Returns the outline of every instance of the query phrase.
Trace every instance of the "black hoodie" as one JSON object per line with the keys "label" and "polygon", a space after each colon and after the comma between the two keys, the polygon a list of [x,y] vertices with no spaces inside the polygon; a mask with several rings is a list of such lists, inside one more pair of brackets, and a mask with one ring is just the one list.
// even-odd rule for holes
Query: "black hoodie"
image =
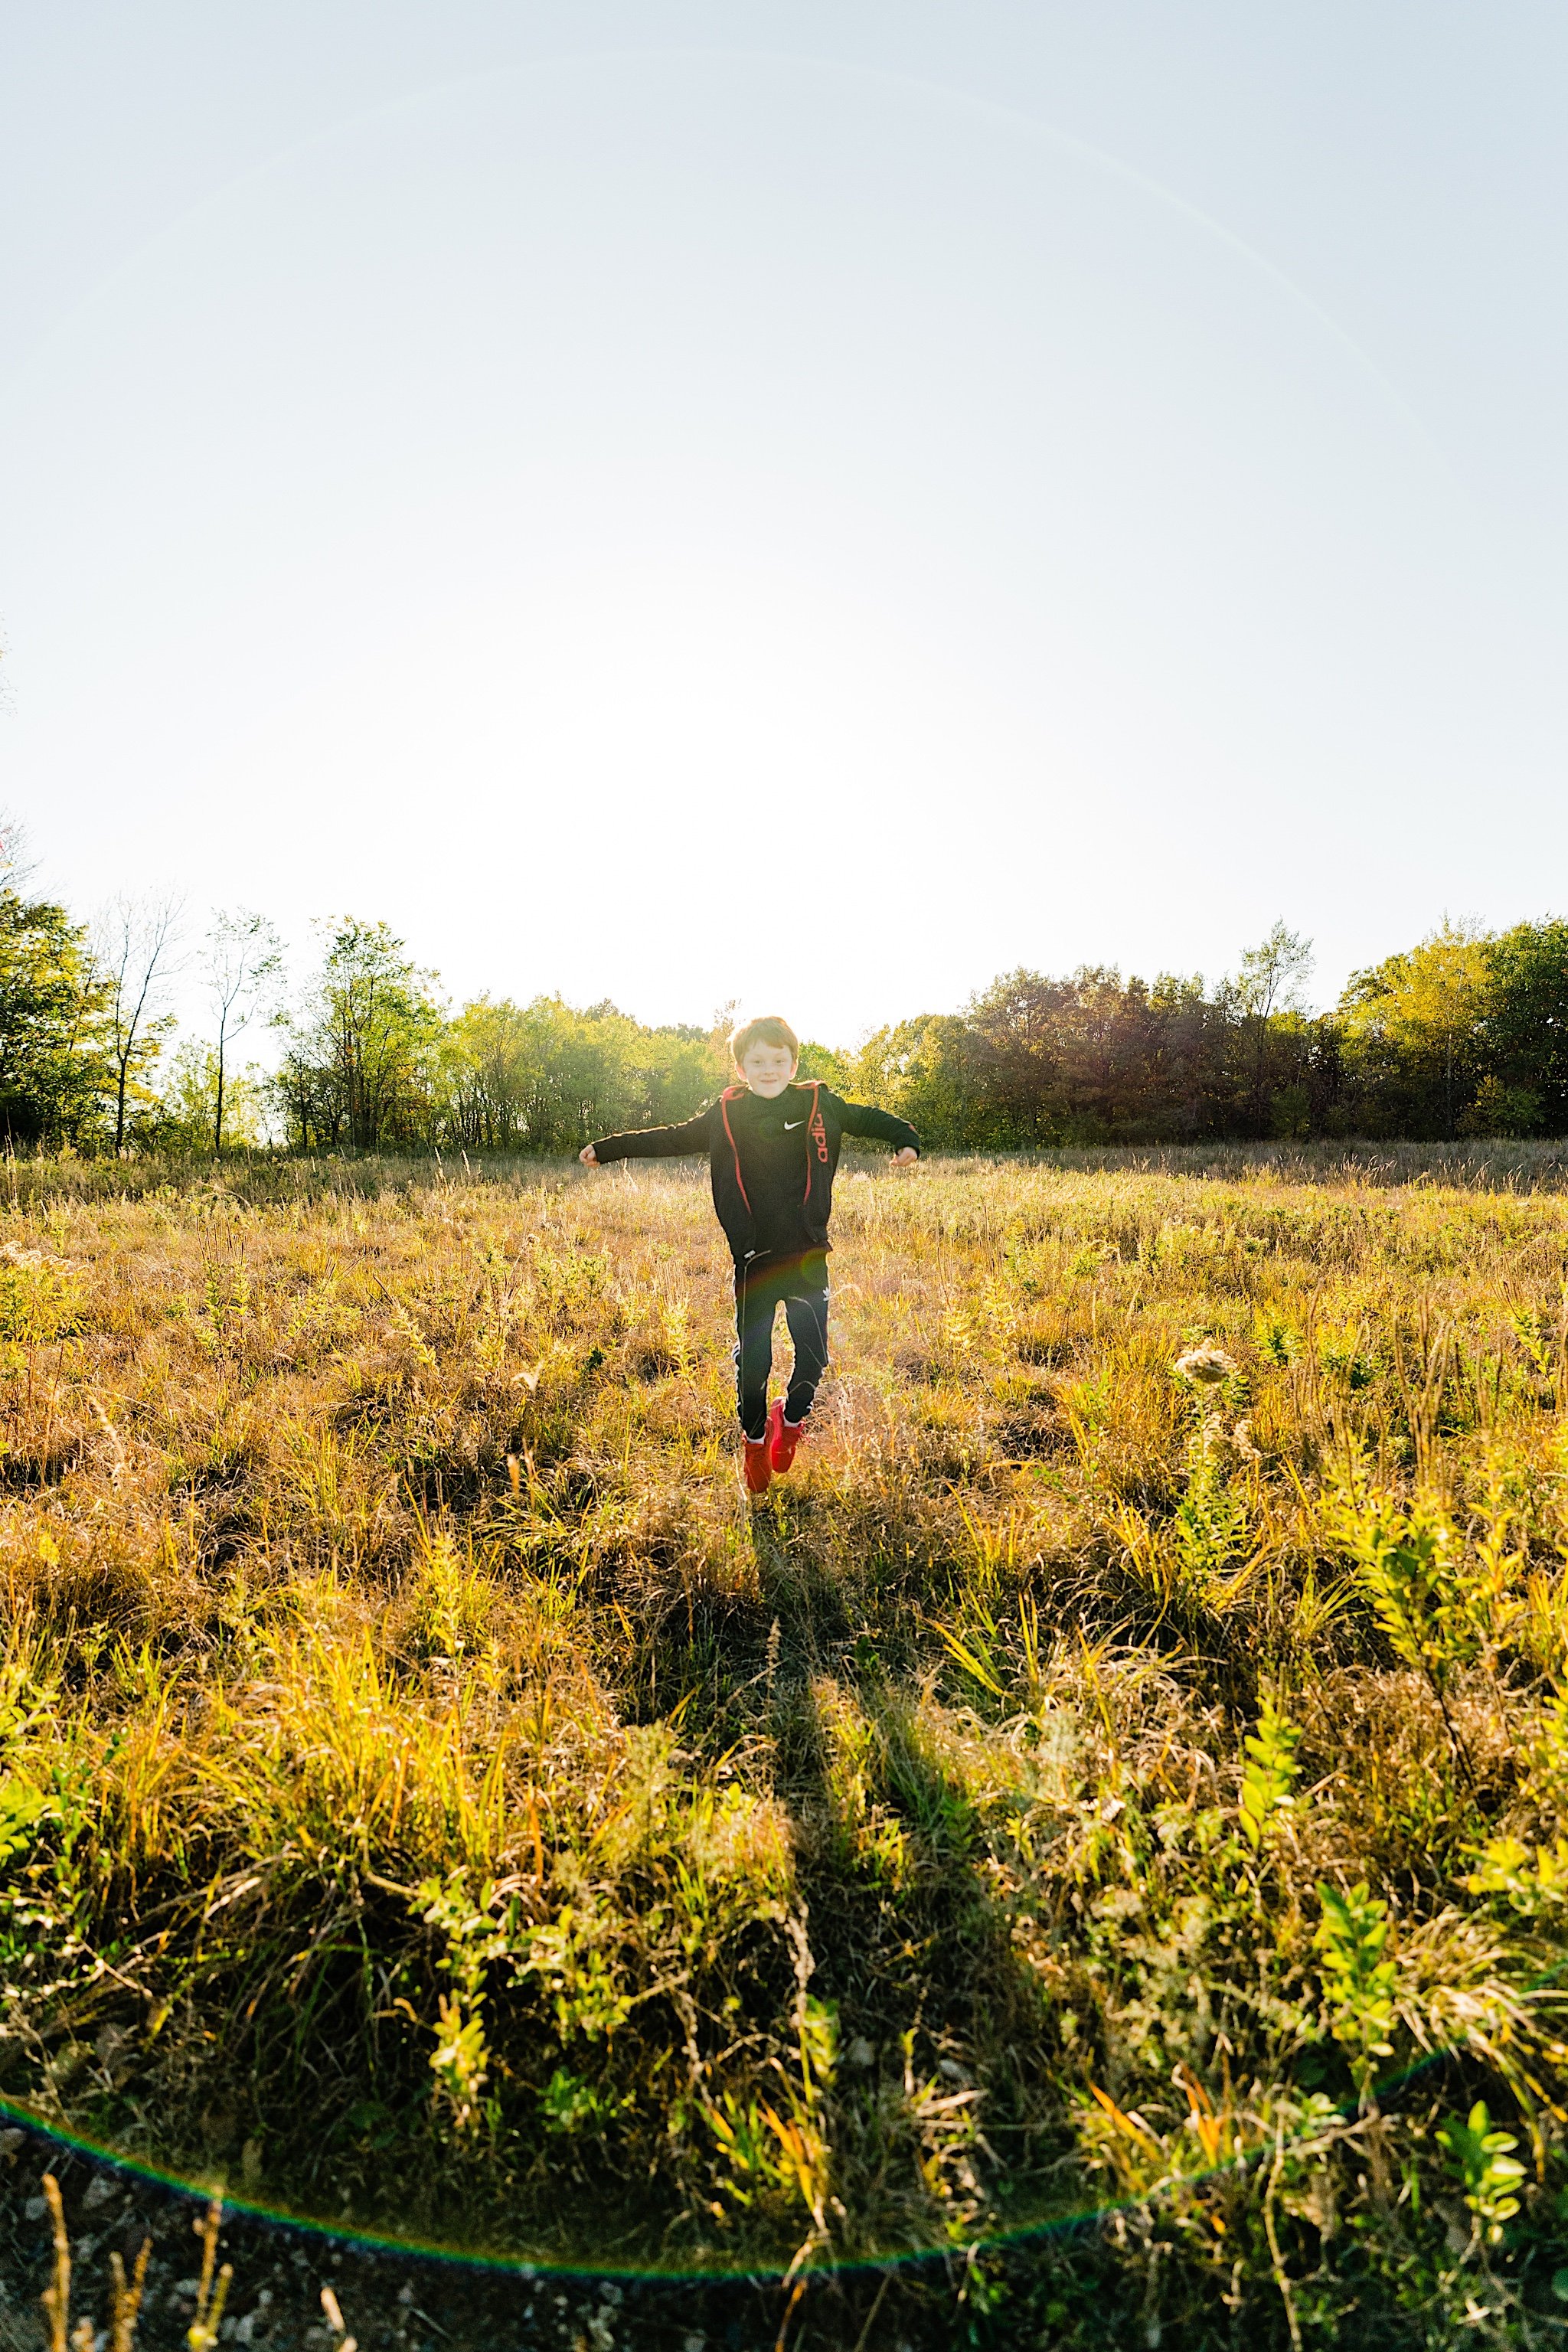
{"label": "black hoodie", "polygon": [[908,1122],[874,1108],[845,1102],[818,1080],[795,1080],[776,1098],[764,1097],[742,1086],[732,1087],[694,1118],[679,1125],[611,1136],[594,1142],[597,1160],[705,1154],[710,1160],[713,1204],[738,1266],[758,1256],[809,1248],[826,1249],[833,1184],[842,1138],[847,1134],[879,1138],[899,1148],[920,1149],[917,1132]]}

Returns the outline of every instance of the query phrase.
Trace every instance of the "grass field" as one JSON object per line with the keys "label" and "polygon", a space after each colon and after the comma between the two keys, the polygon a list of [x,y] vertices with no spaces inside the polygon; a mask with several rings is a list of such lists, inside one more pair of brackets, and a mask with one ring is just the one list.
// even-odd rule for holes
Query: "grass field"
{"label": "grass field", "polygon": [[[626,2265],[787,2264],[953,2247],[972,2314],[1026,2292],[1039,2341],[1100,2343],[1110,2303],[1202,2342],[1557,2342],[1568,2310],[1563,2019],[1554,1985],[1568,1897],[1568,1199],[1556,1153],[1518,1147],[1335,1166],[1206,1153],[1195,1164],[864,1163],[840,1177],[832,1372],[801,1468],[748,1509],[735,1475],[726,1257],[697,1174],[264,1163],[213,1180],[15,1167],[0,1258],[5,1685],[0,1690],[0,2091],[260,2200],[451,2240]],[[1027,2291],[977,2243],[1104,2208],[1101,2231],[1052,2241]]]}

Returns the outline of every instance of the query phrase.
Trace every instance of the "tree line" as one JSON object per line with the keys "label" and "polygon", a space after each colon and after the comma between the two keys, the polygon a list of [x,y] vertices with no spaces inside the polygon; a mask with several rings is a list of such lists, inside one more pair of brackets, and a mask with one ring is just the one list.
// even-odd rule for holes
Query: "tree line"
{"label": "tree line", "polygon": [[[194,935],[173,901],[119,900],[90,926],[29,889],[26,871],[0,856],[0,1135],[11,1149],[81,1153],[284,1148],[310,1151],[451,1150],[566,1153],[598,1133],[686,1118],[725,1083],[727,1013],[707,1025],[647,1027],[608,1003],[579,1009],[556,997],[479,997],[457,1009],[385,923],[346,918],[322,925],[314,969],[289,992],[278,933],[259,913],[226,911]],[[1000,977],[963,1008],[886,1025],[851,1049],[806,1045],[804,1072],[908,1116],[931,1144],[977,1149],[1218,1139],[1560,1135],[1568,1132],[1568,922],[1548,918],[1494,932],[1456,922],[1354,975],[1333,1008],[1308,1008],[1310,944],[1279,922],[1231,976],[1124,977],[1115,967],[1084,966],[1060,978],[1022,969]],[[205,1026],[181,1037],[170,1008],[175,986],[205,1006]],[[277,1040],[268,1068],[240,1056],[266,1030]]]}
{"label": "tree line", "polygon": [[1304,1003],[1311,945],[1279,922],[1234,974],[1208,987],[1199,976],[1124,977],[1114,968],[1084,966],[1062,979],[1020,970],[998,979],[959,1013],[927,1016],[877,1032],[853,1057],[857,1083],[946,1143],[975,1147],[1269,1139],[1452,1139],[1470,1136],[1561,1136],[1568,1132],[1568,923],[1551,918],[1489,933],[1476,923],[1446,921],[1421,941],[1353,974],[1333,1008],[1313,1013]]}

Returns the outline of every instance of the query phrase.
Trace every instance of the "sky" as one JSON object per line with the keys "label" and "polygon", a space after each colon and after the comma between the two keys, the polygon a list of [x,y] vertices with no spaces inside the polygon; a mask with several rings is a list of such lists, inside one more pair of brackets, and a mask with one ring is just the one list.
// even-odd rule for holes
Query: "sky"
{"label": "sky", "polygon": [[181,891],[195,931],[215,905],[268,911],[303,977],[321,918],[385,918],[458,1000],[554,992],[660,1022],[775,1009],[835,1044],[916,1012],[950,1009],[1012,967],[1222,972],[1279,917],[1316,941],[1315,998],[1451,914],[1496,924],[1566,908],[1568,395],[1568,18],[1555,0],[1322,0],[1309,9],[1192,0],[17,0],[0,26],[0,799],[27,824],[44,887],[85,916],[115,891]]}

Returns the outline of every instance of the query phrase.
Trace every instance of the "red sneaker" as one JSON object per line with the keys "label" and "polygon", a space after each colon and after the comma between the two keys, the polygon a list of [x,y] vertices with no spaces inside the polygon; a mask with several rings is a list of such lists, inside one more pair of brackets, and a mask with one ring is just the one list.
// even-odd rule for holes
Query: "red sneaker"
{"label": "red sneaker", "polygon": [[768,1433],[769,1459],[772,1470],[776,1474],[787,1473],[792,1466],[797,1447],[805,1433],[805,1420],[798,1423],[792,1423],[784,1418],[783,1400],[775,1402],[771,1411]]}
{"label": "red sneaker", "polygon": [[744,1442],[744,1481],[749,1493],[759,1496],[767,1490],[771,1481],[769,1437],[765,1435],[756,1442],[747,1438]]}

